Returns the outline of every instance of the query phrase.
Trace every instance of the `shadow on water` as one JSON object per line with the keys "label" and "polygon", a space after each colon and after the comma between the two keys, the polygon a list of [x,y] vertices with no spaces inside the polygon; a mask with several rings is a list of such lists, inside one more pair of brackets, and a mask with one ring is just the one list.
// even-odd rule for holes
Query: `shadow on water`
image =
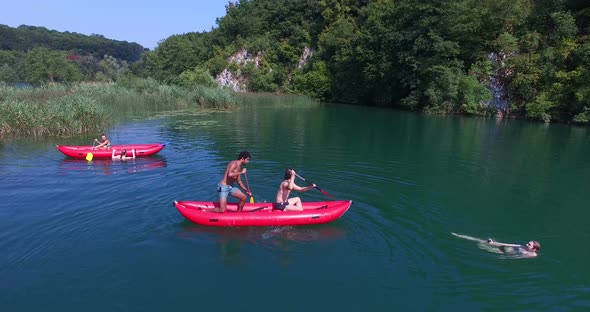
{"label": "shadow on water", "polygon": [[280,254],[283,262],[290,262],[288,258],[291,251],[299,246],[312,243],[342,240],[346,237],[346,231],[343,227],[333,224],[327,224],[311,226],[255,227],[209,227],[195,224],[185,220],[178,225],[177,237],[202,245],[217,244],[219,248],[219,254],[222,260],[227,264],[237,264],[241,263],[248,247],[254,247],[265,250],[273,254]]}
{"label": "shadow on water", "polygon": [[89,161],[82,159],[65,158],[61,160],[59,167],[59,174],[69,174],[84,171],[89,171],[93,173],[106,175],[117,174],[126,174],[142,172],[167,167],[166,157],[158,155],[145,157],[124,161],[105,159],[96,159]]}

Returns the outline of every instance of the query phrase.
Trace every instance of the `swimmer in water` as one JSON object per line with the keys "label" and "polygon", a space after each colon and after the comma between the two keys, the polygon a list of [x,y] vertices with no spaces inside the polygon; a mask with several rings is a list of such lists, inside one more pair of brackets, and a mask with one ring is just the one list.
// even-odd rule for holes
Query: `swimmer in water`
{"label": "swimmer in water", "polygon": [[537,252],[540,250],[541,246],[539,242],[535,241],[529,241],[526,245],[512,244],[497,242],[492,239],[488,239],[487,242],[489,245],[497,247],[505,254],[512,255],[521,255],[527,257],[533,257],[537,256]]}
{"label": "swimmer in water", "polygon": [[[454,233],[450,233],[454,236],[469,240],[478,242],[480,246],[489,251],[500,253],[510,256],[523,257],[536,257],[538,252],[541,247],[540,243],[536,241],[530,241],[525,245],[503,243],[495,241],[492,239],[483,240],[483,239],[473,237]],[[492,247],[491,249],[487,247]]]}

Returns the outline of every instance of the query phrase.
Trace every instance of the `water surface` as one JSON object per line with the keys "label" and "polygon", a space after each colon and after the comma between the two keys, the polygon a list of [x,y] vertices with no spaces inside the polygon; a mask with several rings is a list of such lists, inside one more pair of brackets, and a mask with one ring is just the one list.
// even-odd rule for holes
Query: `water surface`
{"label": "water surface", "polygon": [[[248,105],[233,113],[173,112],[146,120],[131,121],[108,131],[112,143],[171,142],[159,155],[126,162],[72,160],[58,152],[54,144],[90,144],[95,136],[41,139],[5,139],[0,145],[0,311],[154,311],[255,309],[259,311],[382,310],[499,310],[503,311],[580,310],[590,309],[590,259],[588,218],[590,137],[586,128],[491,119],[423,116],[393,111],[349,106],[309,105]],[[172,206],[173,200],[216,200],[215,187],[225,167],[243,149],[253,154],[247,176],[256,201],[272,201],[285,167],[295,167],[298,173],[340,199],[353,199],[353,206],[343,217],[330,224],[303,227],[237,228],[208,228],[186,221]],[[538,257],[531,259],[509,259],[479,248],[476,243],[451,236],[453,232],[517,244],[537,239],[543,245]],[[328,199],[315,190],[299,195],[306,201]]]}

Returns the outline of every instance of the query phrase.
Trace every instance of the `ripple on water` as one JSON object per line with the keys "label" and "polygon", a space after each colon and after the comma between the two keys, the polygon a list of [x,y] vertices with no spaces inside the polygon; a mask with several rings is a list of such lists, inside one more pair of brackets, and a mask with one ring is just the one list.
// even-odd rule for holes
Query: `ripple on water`
{"label": "ripple on water", "polygon": [[[404,129],[396,129],[393,124],[390,112],[378,111],[386,126],[359,121],[359,129],[371,129],[376,138],[361,138],[338,118],[312,113],[299,114],[295,109],[278,116],[257,109],[251,114],[179,115],[124,125],[109,132],[114,142],[172,141],[158,156],[125,163],[70,161],[58,153],[54,144],[27,146],[16,144],[0,150],[0,178],[4,181],[0,195],[0,274],[11,288],[2,298],[16,303],[28,298],[58,297],[47,309],[62,304],[59,297],[86,302],[101,302],[97,295],[114,299],[104,303],[105,311],[117,307],[129,308],[129,298],[139,298],[160,289],[182,295],[174,296],[173,311],[194,304],[194,293],[211,294],[212,303],[225,298],[213,290],[240,279],[256,287],[267,287],[276,277],[286,277],[287,289],[333,290],[334,302],[381,305],[371,311],[415,302],[414,310],[558,310],[590,307],[590,294],[583,262],[587,258],[576,242],[562,248],[579,247],[573,253],[557,254],[548,242],[542,255],[535,259],[507,259],[479,248],[476,244],[455,239],[450,234],[452,224],[473,222],[475,227],[487,227],[490,214],[479,212],[471,206],[454,207],[452,197],[466,196],[480,203],[485,188],[513,183],[520,196],[540,181],[548,186],[547,179],[570,183],[571,178],[558,180],[557,171],[585,175],[581,151],[552,169],[530,155],[542,155],[543,149],[523,149],[513,144],[505,150],[506,159],[496,157],[500,146],[490,143],[488,152],[458,138],[447,143],[439,130],[449,126],[445,123],[431,131],[415,119]],[[286,165],[296,167],[298,173],[339,199],[352,199],[354,204],[344,216],[330,224],[306,227],[230,228],[210,228],[187,222],[172,205],[172,200],[216,200],[215,186],[228,162],[243,148],[251,151],[254,159],[248,167],[248,178],[257,201],[272,201]],[[583,208],[565,222],[554,221],[554,212],[546,212],[537,224],[527,225],[529,232],[540,230],[547,221],[572,236],[571,223],[582,229]],[[510,205],[519,198],[505,191],[506,201],[498,209],[518,209],[523,216],[527,213],[526,205]],[[576,196],[584,200],[583,193],[575,192],[562,196],[555,194],[556,201],[570,206],[579,202],[568,200]],[[305,201],[330,199],[315,189],[299,195]],[[238,303],[259,293],[245,288],[233,294]],[[291,118],[300,124],[295,128],[277,116]],[[400,142],[398,137],[405,137],[404,149],[390,147]],[[522,224],[500,225],[498,231]],[[531,170],[520,170],[530,162]]]}
{"label": "ripple on water", "polygon": [[342,239],[346,236],[345,230],[341,227],[334,225],[308,226],[296,227],[292,226],[276,227],[210,227],[199,225],[186,221],[176,226],[180,228],[177,235],[185,239],[193,241],[198,244],[211,244],[218,239],[222,239],[228,241],[236,241],[272,252],[286,252],[295,246],[320,241],[324,242]]}
{"label": "ripple on water", "polygon": [[413,165],[395,161],[371,164],[362,162],[357,162],[344,168],[335,169],[326,176],[333,177],[330,186],[339,190],[341,194],[350,194],[354,203],[343,222],[349,224],[351,241],[358,254],[365,254],[369,258],[382,258],[384,263],[378,264],[384,268],[371,274],[375,283],[382,284],[384,288],[398,289],[405,283],[419,287],[442,287],[447,283],[448,274],[441,272],[441,268],[448,267],[449,258],[444,245],[440,245],[440,229],[444,227],[449,217],[436,201],[432,199],[431,190],[409,176],[401,176]]}

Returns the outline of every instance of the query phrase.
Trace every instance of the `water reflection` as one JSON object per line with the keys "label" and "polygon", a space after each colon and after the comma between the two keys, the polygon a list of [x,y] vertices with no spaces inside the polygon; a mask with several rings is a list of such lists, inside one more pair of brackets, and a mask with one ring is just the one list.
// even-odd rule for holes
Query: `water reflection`
{"label": "water reflection", "polygon": [[106,159],[95,159],[91,161],[87,161],[83,159],[79,159],[65,158],[61,160],[59,167],[59,174],[69,174],[82,171],[90,171],[94,173],[107,175],[116,174],[125,174],[142,172],[162,168],[167,166],[166,158],[156,154],[155,156],[143,157],[125,161]]}
{"label": "water reflection", "polygon": [[279,256],[281,263],[286,264],[290,263],[290,251],[300,245],[315,242],[331,241],[344,239],[347,233],[343,227],[333,224],[326,224],[315,226],[302,226],[298,227],[294,226],[272,227],[209,227],[196,224],[188,221],[185,221],[178,226],[180,230],[177,234],[178,237],[196,242],[199,244],[205,244],[214,243],[219,246],[220,256],[224,263],[229,264],[240,264],[244,255],[244,248],[253,246],[267,250],[274,254]]}

